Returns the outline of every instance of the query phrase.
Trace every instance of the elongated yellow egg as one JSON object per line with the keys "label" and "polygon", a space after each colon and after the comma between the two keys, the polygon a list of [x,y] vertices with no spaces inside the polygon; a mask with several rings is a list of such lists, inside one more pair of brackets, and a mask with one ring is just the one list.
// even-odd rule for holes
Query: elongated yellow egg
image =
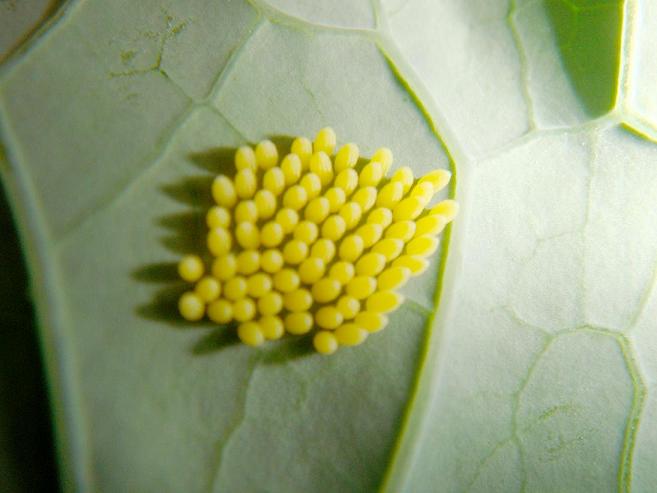
{"label": "elongated yellow egg", "polygon": [[207,314],[209,319],[214,322],[221,324],[225,324],[230,322],[233,320],[233,316],[232,303],[224,299],[219,299],[209,304],[207,308]]}
{"label": "elongated yellow egg", "polygon": [[257,144],[255,151],[256,161],[259,168],[266,170],[276,166],[278,159],[278,152],[274,143],[269,140],[263,140]]}
{"label": "elongated yellow egg", "polygon": [[204,265],[201,259],[198,255],[185,255],[180,261],[178,265],[178,273],[182,279],[188,282],[194,282],[200,279],[204,273]]}
{"label": "elongated yellow egg", "polygon": [[281,169],[283,173],[286,187],[294,184],[300,179],[303,169],[302,165],[301,160],[298,155],[291,153],[286,156],[281,163]]}
{"label": "elongated yellow egg", "polygon": [[280,195],[285,188],[286,184],[286,179],[285,174],[281,168],[277,167],[269,168],[264,174],[263,179],[263,188],[271,193],[276,196]]}
{"label": "elongated yellow egg", "polygon": [[284,237],[285,233],[283,228],[281,224],[275,221],[269,221],[263,226],[260,234],[261,242],[264,246],[269,248],[278,246],[282,241]]}
{"label": "elongated yellow egg", "polygon": [[240,146],[237,150],[234,157],[235,167],[237,171],[244,169],[250,169],[254,171],[257,169],[256,158],[254,150],[249,146]]}
{"label": "elongated yellow egg", "polygon": [[179,311],[183,318],[189,321],[197,321],[203,318],[205,311],[205,304],[199,295],[193,292],[186,292],[180,297],[178,305]]}
{"label": "elongated yellow egg", "polygon": [[276,340],[281,338],[284,334],[284,326],[283,322],[281,318],[277,316],[262,316],[258,321],[262,332],[264,336],[267,340]]}
{"label": "elongated yellow egg", "polygon": [[336,329],[334,333],[339,345],[348,346],[355,346],[364,342],[368,335],[367,330],[353,323],[346,323]]}
{"label": "elongated yellow egg", "polygon": [[257,188],[257,178],[255,172],[250,169],[241,169],[235,176],[235,191],[238,197],[242,199],[247,199],[253,197]]}
{"label": "elongated yellow egg", "polygon": [[335,158],[335,162],[334,166],[336,173],[338,173],[345,169],[351,168],[355,167],[358,161],[359,155],[359,149],[357,145],[353,143],[350,143],[343,145],[337,153]]}
{"label": "elongated yellow egg", "polygon": [[303,171],[308,168],[308,162],[313,151],[313,147],[311,141],[305,137],[297,137],[293,142],[291,146],[291,152],[297,155],[300,159],[302,166]]}
{"label": "elongated yellow egg", "polygon": [[319,258],[323,260],[326,265],[334,258],[336,252],[336,248],[335,244],[332,240],[325,238],[321,238],[312,245],[311,252],[311,256]]}
{"label": "elongated yellow egg", "polygon": [[213,262],[211,272],[214,277],[221,281],[225,281],[233,277],[237,271],[237,260],[235,255],[231,253],[226,254],[216,258]]}
{"label": "elongated yellow egg", "polygon": [[211,191],[213,198],[218,205],[228,208],[232,208],[237,201],[237,196],[234,184],[229,178],[223,175],[218,175],[213,181]]}
{"label": "elongated yellow egg", "polygon": [[237,333],[239,338],[244,344],[255,347],[262,345],[264,343],[265,339],[263,332],[259,324],[256,322],[249,321],[239,325]]}
{"label": "elongated yellow egg", "polygon": [[226,228],[218,227],[210,230],[207,237],[207,246],[209,251],[215,256],[220,256],[229,252],[232,247],[232,236]]}
{"label": "elongated yellow egg", "polygon": [[313,326],[313,318],[311,314],[307,312],[296,312],[290,313],[285,317],[284,325],[287,332],[294,335],[302,335],[308,333]]}
{"label": "elongated yellow egg", "polygon": [[328,155],[332,155],[336,145],[336,135],[334,131],[331,127],[325,127],[320,130],[316,135],[313,145],[314,152],[324,151]]}
{"label": "elongated yellow egg", "polygon": [[326,331],[319,331],[314,335],[313,339],[313,343],[314,347],[318,353],[325,355],[329,355],[335,353],[339,346],[337,339],[333,333]]}

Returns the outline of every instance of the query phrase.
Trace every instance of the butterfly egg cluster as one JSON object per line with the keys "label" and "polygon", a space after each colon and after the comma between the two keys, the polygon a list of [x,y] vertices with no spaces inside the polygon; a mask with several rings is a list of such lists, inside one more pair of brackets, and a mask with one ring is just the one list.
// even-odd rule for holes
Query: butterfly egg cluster
{"label": "butterfly egg cluster", "polygon": [[459,205],[450,199],[430,206],[434,195],[448,184],[451,174],[443,169],[432,171],[416,180],[410,167],[401,167],[387,177],[393,161],[391,150],[379,148],[365,165],[359,166],[359,148],[353,143],[344,144],[336,153],[336,135],[330,127],[318,131],[314,142],[301,136],[294,140],[289,153],[280,160],[277,147],[267,139],[253,147],[242,146],[235,152],[235,177],[220,175],[214,179],[211,192],[216,204],[207,211],[207,247],[213,259],[208,270],[201,257],[187,255],[179,262],[179,274],[183,280],[195,284],[194,289],[183,294],[179,301],[179,311],[186,320],[196,321],[206,317],[219,324],[238,323],[238,336],[245,344],[257,346],[268,340],[280,339],[285,333],[300,335],[315,330],[314,346],[319,353],[331,354],[341,346],[359,345],[372,333],[382,330],[388,322],[387,314],[402,304],[403,297],[398,291],[411,277],[420,275],[428,266],[427,258],[435,252],[439,243],[438,235],[457,213]]}

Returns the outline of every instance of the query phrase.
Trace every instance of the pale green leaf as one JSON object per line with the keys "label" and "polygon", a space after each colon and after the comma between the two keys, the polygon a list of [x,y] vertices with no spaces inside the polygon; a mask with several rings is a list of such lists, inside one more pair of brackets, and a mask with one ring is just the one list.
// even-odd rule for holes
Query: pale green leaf
{"label": "pale green leaf", "polygon": [[[335,2],[204,0],[111,3],[91,0],[68,3],[63,15],[6,62],[0,73],[0,105],[5,153],[3,175],[25,243],[47,356],[65,483],[70,489],[158,491],[566,491],[651,491],[657,488],[655,453],[657,406],[653,393],[656,372],[657,158],[653,51],[655,10],[648,0],[605,1],[527,0]],[[462,211],[426,276],[406,289],[409,301],[393,316],[391,326],[359,347],[326,359],[307,352],[307,341],[286,340],[261,351],[245,348],[207,323],[194,327],[175,318],[175,298],[184,287],[173,283],[173,264],[180,254],[200,247],[209,181],[242,142],[312,133],[331,124],[342,141],[356,141],[367,155],[381,145],[392,147],[398,162],[421,172],[438,167],[452,167]]]}

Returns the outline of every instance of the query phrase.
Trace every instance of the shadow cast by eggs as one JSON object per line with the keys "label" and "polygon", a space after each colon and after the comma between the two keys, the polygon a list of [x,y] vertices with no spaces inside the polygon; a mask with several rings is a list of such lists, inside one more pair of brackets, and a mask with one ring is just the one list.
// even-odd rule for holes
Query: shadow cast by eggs
{"label": "shadow cast by eggs", "polygon": [[214,174],[222,174],[230,176],[235,175],[235,170],[233,165],[234,159],[235,148],[225,147],[217,147],[205,151],[189,154],[189,159],[196,167]]}
{"label": "shadow cast by eggs", "polygon": [[279,345],[266,351],[262,359],[262,363],[268,365],[281,365],[293,360],[297,360],[317,354],[313,348],[311,335],[304,336],[296,336],[293,338],[285,338],[281,340]]}
{"label": "shadow cast by eggs", "polygon": [[198,175],[200,176],[186,177],[177,182],[168,184],[161,187],[164,194],[178,202],[193,207],[197,209],[202,208],[207,208],[213,204],[211,189],[212,182],[214,177],[211,175]]}
{"label": "shadow cast by eggs", "polygon": [[229,347],[241,344],[241,342],[237,334],[237,325],[232,323],[231,324],[219,325],[197,341],[192,347],[192,353],[195,355],[208,355]]}
{"label": "shadow cast by eggs", "polygon": [[205,238],[207,228],[205,222],[204,212],[199,210],[184,212],[163,216],[156,221],[159,226],[168,231],[168,235],[161,237],[161,242],[170,252],[183,255],[193,253],[202,256],[206,254]]}

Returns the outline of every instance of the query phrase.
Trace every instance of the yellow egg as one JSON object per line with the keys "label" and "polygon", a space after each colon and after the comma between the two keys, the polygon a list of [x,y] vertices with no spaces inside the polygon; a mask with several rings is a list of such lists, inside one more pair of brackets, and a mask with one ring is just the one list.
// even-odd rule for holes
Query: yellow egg
{"label": "yellow egg", "polygon": [[329,214],[330,210],[330,205],[328,199],[325,197],[316,197],[309,202],[305,209],[304,213],[304,217],[308,220],[313,222],[317,224],[322,223],[326,219]]}
{"label": "yellow egg", "polygon": [[283,296],[284,304],[285,309],[291,312],[303,312],[309,310],[313,303],[313,298],[309,290],[303,289],[297,289],[288,293]]}
{"label": "yellow egg", "polygon": [[259,190],[255,195],[254,200],[257,210],[258,217],[262,219],[268,219],[273,216],[276,211],[277,207],[277,201],[275,195],[269,190]]}
{"label": "yellow egg", "polygon": [[320,177],[316,174],[311,172],[304,175],[299,184],[306,192],[307,196],[307,200],[311,200],[319,195],[321,191],[322,187],[322,183]]}
{"label": "yellow egg", "polygon": [[206,218],[206,222],[207,226],[211,229],[216,227],[220,227],[229,228],[231,221],[231,215],[228,209],[224,207],[218,206],[212,206],[208,211]]}
{"label": "yellow egg", "polygon": [[249,146],[241,146],[236,151],[234,159],[236,170],[247,169],[256,170],[256,158],[254,150]]}
{"label": "yellow egg", "polygon": [[341,285],[345,285],[354,277],[355,273],[355,267],[351,262],[339,261],[334,263],[331,267],[329,271],[329,277],[330,277],[339,281]]}
{"label": "yellow egg", "polygon": [[451,177],[451,172],[445,169],[438,169],[440,170],[435,170],[428,173],[421,178],[420,177],[419,183],[427,182],[431,184],[434,192],[435,193],[441,190],[448,184]]}
{"label": "yellow egg", "polygon": [[320,303],[326,303],[336,299],[339,295],[342,289],[341,285],[337,280],[330,278],[324,278],[316,282],[312,287],[312,295],[315,300]]}
{"label": "yellow egg", "polygon": [[335,241],[339,240],[344,234],[347,228],[346,223],[343,217],[337,214],[332,214],[334,215],[329,216],[326,220],[322,225],[321,231],[322,237]]}
{"label": "yellow egg", "polygon": [[241,276],[235,276],[225,282],[223,292],[223,296],[227,299],[233,301],[246,297],[247,289],[247,282],[245,278]]}
{"label": "yellow egg", "polygon": [[281,338],[284,334],[284,327],[283,322],[280,317],[276,316],[263,316],[258,322],[264,336],[267,340],[276,340]]}
{"label": "yellow egg", "polygon": [[374,205],[376,201],[377,195],[377,190],[372,186],[366,186],[366,187],[358,189],[354,194],[351,199],[354,202],[359,204],[361,208],[362,212],[366,212],[370,210]]}
{"label": "yellow egg", "polygon": [[232,181],[227,177],[223,175],[218,175],[213,181],[211,191],[213,198],[218,205],[228,208],[230,208],[234,206],[237,200],[236,190]]}
{"label": "yellow egg", "polygon": [[357,325],[366,329],[369,333],[373,333],[382,330],[386,326],[388,322],[388,318],[383,313],[365,311],[356,315],[354,322]]}
{"label": "yellow egg", "polygon": [[249,277],[247,281],[247,291],[248,295],[254,298],[259,298],[271,291],[272,287],[272,281],[271,277],[267,274],[263,273],[256,273]]}
{"label": "yellow egg", "polygon": [[373,161],[377,161],[381,163],[384,170],[384,175],[388,171],[393,163],[393,153],[389,148],[383,147],[376,150],[371,159]]}
{"label": "yellow egg", "polygon": [[391,209],[401,201],[404,195],[404,192],[402,183],[395,181],[391,181],[381,189],[378,195],[376,205],[380,207],[385,207]]}
{"label": "yellow egg", "polygon": [[320,327],[324,329],[335,329],[342,324],[344,318],[342,314],[336,307],[330,306],[324,306],[317,311],[315,315],[315,323]]}
{"label": "yellow egg", "polygon": [[318,353],[326,355],[332,354],[336,352],[339,346],[337,339],[334,334],[326,331],[320,331],[315,334],[313,338],[313,343],[314,347]]}
{"label": "yellow egg", "polygon": [[276,315],[282,310],[283,306],[283,296],[279,293],[275,291],[270,291],[262,295],[258,300],[257,305],[259,313],[263,315]]}
{"label": "yellow egg", "polygon": [[359,149],[357,145],[353,143],[349,143],[344,145],[343,145],[337,153],[335,159],[335,163],[334,167],[337,174],[338,173],[345,169],[352,168],[357,164],[359,157]]}
{"label": "yellow egg", "polygon": [[364,166],[359,175],[359,187],[367,187],[372,186],[376,187],[384,176],[383,164],[376,161],[372,161],[365,166]]}
{"label": "yellow egg", "polygon": [[322,151],[329,155],[332,155],[336,144],[336,135],[334,131],[331,127],[325,127],[320,130],[316,135],[314,140],[313,147],[314,152]]}
{"label": "yellow egg", "polygon": [[247,199],[253,197],[257,188],[257,178],[255,172],[249,169],[241,169],[235,176],[234,182],[235,184],[235,191],[238,197],[242,199]]}
{"label": "yellow egg", "polygon": [[347,294],[359,300],[365,299],[376,291],[376,279],[369,276],[356,276],[347,283],[346,288]]}
{"label": "yellow egg", "polygon": [[203,318],[205,311],[205,304],[198,294],[191,292],[186,292],[180,297],[178,305],[179,311],[183,318],[189,321],[197,321]]}
{"label": "yellow egg", "polygon": [[225,254],[231,250],[232,246],[232,237],[226,228],[218,227],[210,230],[207,237],[207,246],[209,251],[215,256],[220,256]]}
{"label": "yellow egg", "polygon": [[237,333],[239,338],[244,344],[255,347],[259,346],[263,344],[265,339],[263,332],[259,324],[256,322],[249,321],[239,325]]}
{"label": "yellow egg", "polygon": [[386,238],[390,238],[399,239],[403,241],[408,241],[414,236],[416,229],[416,222],[408,220],[403,221],[395,222],[386,230],[385,235]]}
{"label": "yellow egg", "polygon": [[311,314],[307,312],[295,312],[287,315],[284,322],[285,328],[288,333],[295,335],[300,335],[308,333],[313,326],[313,318]]}
{"label": "yellow egg", "polygon": [[275,247],[279,245],[282,241],[285,235],[284,230],[281,224],[275,221],[270,221],[263,226],[260,235],[261,240],[262,244],[266,247]]}
{"label": "yellow egg", "polygon": [[380,225],[372,223],[367,223],[360,227],[356,230],[356,234],[362,238],[364,243],[364,247],[368,248],[378,242],[381,237],[383,233],[383,229]]}
{"label": "yellow egg", "polygon": [[284,193],[283,200],[283,205],[287,208],[297,211],[304,207],[308,200],[308,194],[305,188],[300,185],[293,185]]}
{"label": "yellow egg", "polygon": [[370,252],[359,258],[355,265],[356,274],[360,276],[375,276],[382,272],[386,264],[386,259],[383,254]]}
{"label": "yellow egg", "polygon": [[297,155],[300,159],[303,169],[307,169],[309,160],[313,150],[312,144],[310,140],[304,137],[297,137],[293,142],[291,146],[291,152]]}
{"label": "yellow egg", "polygon": [[237,261],[235,255],[228,253],[217,258],[213,261],[212,268],[212,275],[220,281],[225,281],[233,277],[237,271]]}
{"label": "yellow egg", "polygon": [[218,280],[210,276],[206,276],[199,281],[196,285],[194,291],[204,302],[208,303],[213,301],[219,297],[221,293],[221,285]]}
{"label": "yellow egg", "polygon": [[283,267],[284,261],[282,254],[279,249],[269,249],[264,252],[261,256],[260,260],[261,268],[266,272],[272,274],[278,272]]}
{"label": "yellow egg", "polygon": [[315,242],[319,234],[319,230],[318,226],[314,222],[308,221],[301,221],[294,229],[293,235],[295,239],[303,242],[309,245]]}
{"label": "yellow egg", "polygon": [[311,249],[311,256],[322,259],[326,265],[332,260],[335,255],[336,251],[335,243],[329,239],[321,238],[314,243]]}
{"label": "yellow egg", "polygon": [[235,223],[250,222],[255,223],[258,219],[258,211],[255,202],[252,200],[243,200],[238,203],[235,209]]}
{"label": "yellow egg", "polygon": [[401,239],[391,238],[386,239],[382,240],[372,247],[372,252],[379,253],[385,256],[386,260],[389,262],[393,260],[399,256],[402,252],[404,248],[404,243]]}
{"label": "yellow egg", "polygon": [[256,306],[253,300],[249,298],[240,298],[233,303],[233,318],[240,322],[245,322],[253,319],[256,313]]}
{"label": "yellow egg", "polygon": [[319,151],[312,155],[309,162],[309,167],[310,171],[319,177],[322,185],[327,185],[332,181],[333,175],[332,163],[328,155],[324,151]]}
{"label": "yellow egg", "polygon": [[346,195],[343,189],[337,187],[333,187],[328,189],[324,195],[329,203],[329,212],[333,213],[337,212],[340,208],[346,201]]}
{"label": "yellow egg", "polygon": [[343,239],[340,245],[338,252],[339,257],[343,260],[354,262],[362,253],[364,248],[364,244],[363,240],[360,236],[356,235],[349,235]]}
{"label": "yellow egg", "polygon": [[392,176],[391,181],[396,182],[400,182],[402,185],[404,194],[408,192],[413,184],[414,180],[414,176],[412,171],[410,167],[405,166],[398,169]]}
{"label": "yellow egg", "polygon": [[307,284],[312,284],[318,281],[324,275],[326,266],[325,262],[321,258],[311,257],[305,260],[300,264],[298,272],[302,283]]}
{"label": "yellow egg", "polygon": [[335,329],[335,336],[339,344],[345,346],[355,346],[360,344],[365,341],[368,335],[367,330],[353,323],[347,323]]}
{"label": "yellow egg", "polygon": [[406,246],[405,251],[406,255],[425,257],[431,255],[437,250],[439,243],[439,239],[433,236],[419,236],[410,241]]}
{"label": "yellow egg", "polygon": [[242,222],[237,225],[235,233],[238,244],[245,249],[257,249],[260,243],[260,234],[256,225],[249,222]]}
{"label": "yellow egg", "polygon": [[334,186],[343,189],[346,195],[349,196],[356,188],[358,184],[358,173],[353,169],[349,168],[341,171],[336,177],[334,182]]}
{"label": "yellow egg", "polygon": [[412,189],[410,193],[410,197],[416,197],[422,201],[425,206],[430,202],[433,197],[434,193],[433,187],[430,182],[418,182]]}
{"label": "yellow egg", "polygon": [[284,233],[287,234],[291,233],[294,229],[299,220],[298,214],[295,209],[289,208],[282,208],[276,215],[276,222],[281,225]]}
{"label": "yellow egg", "polygon": [[196,255],[185,255],[180,261],[178,265],[178,273],[182,279],[188,282],[194,282],[200,279],[204,273],[204,265],[200,257]]}
{"label": "yellow egg", "polygon": [[288,154],[283,160],[281,164],[281,169],[283,173],[286,187],[295,184],[300,178],[303,170],[301,160],[298,155],[294,154]]}
{"label": "yellow egg", "polygon": [[393,290],[402,287],[410,279],[411,271],[405,267],[390,267],[384,270],[377,278],[377,285],[380,290]]}
{"label": "yellow egg", "polygon": [[458,213],[459,209],[459,204],[453,200],[449,199],[440,202],[436,205],[430,210],[430,214],[437,214],[443,216],[447,222],[452,221]]}
{"label": "yellow egg", "polygon": [[288,268],[285,268],[276,273],[274,277],[274,287],[279,291],[283,293],[287,293],[291,292],[295,290],[299,287],[300,283],[300,277],[296,271]]}
{"label": "yellow egg", "polygon": [[403,296],[395,291],[377,291],[368,298],[366,302],[366,307],[368,312],[386,313],[396,309],[403,301]]}
{"label": "yellow egg", "polygon": [[286,184],[286,178],[284,172],[280,167],[274,167],[269,169],[264,173],[263,180],[263,188],[272,193],[275,197],[281,194],[285,188]]}
{"label": "yellow egg", "polygon": [[278,159],[278,152],[274,143],[269,140],[263,140],[256,145],[255,152],[256,160],[257,164],[261,169],[266,170],[275,166],[276,166]]}
{"label": "yellow egg", "polygon": [[434,235],[441,233],[445,226],[446,226],[447,222],[443,216],[435,214],[429,215],[418,220],[416,224],[416,229],[415,236]]}
{"label": "yellow egg", "polygon": [[427,269],[429,264],[427,260],[420,256],[402,255],[393,262],[392,265],[394,267],[404,267],[410,270],[412,274],[416,276],[421,274]]}
{"label": "yellow egg", "polygon": [[337,309],[342,313],[344,320],[349,320],[357,316],[360,311],[361,304],[359,300],[353,297],[348,295],[344,295],[339,298],[336,304]]}
{"label": "yellow egg", "polygon": [[292,265],[296,265],[302,262],[308,255],[308,246],[305,242],[298,240],[291,240],[286,243],[283,249],[283,257],[286,263]]}
{"label": "yellow egg", "polygon": [[358,203],[354,202],[348,202],[339,209],[339,214],[344,220],[346,224],[347,229],[350,229],[354,227],[358,224],[360,220],[362,215],[362,211],[361,207]]}
{"label": "yellow egg", "polygon": [[392,222],[392,212],[389,208],[383,207],[378,207],[369,213],[367,218],[367,222],[380,225],[384,229],[388,227]]}
{"label": "yellow egg", "polygon": [[233,316],[232,303],[224,299],[218,299],[208,305],[207,312],[208,318],[212,321],[217,323],[224,324],[231,322],[233,320]]}
{"label": "yellow egg", "polygon": [[238,254],[237,259],[237,273],[249,275],[257,271],[260,267],[260,253],[256,250],[244,250]]}
{"label": "yellow egg", "polygon": [[393,209],[393,219],[396,221],[412,220],[418,217],[423,211],[425,204],[423,200],[417,197],[411,197],[401,200]]}

